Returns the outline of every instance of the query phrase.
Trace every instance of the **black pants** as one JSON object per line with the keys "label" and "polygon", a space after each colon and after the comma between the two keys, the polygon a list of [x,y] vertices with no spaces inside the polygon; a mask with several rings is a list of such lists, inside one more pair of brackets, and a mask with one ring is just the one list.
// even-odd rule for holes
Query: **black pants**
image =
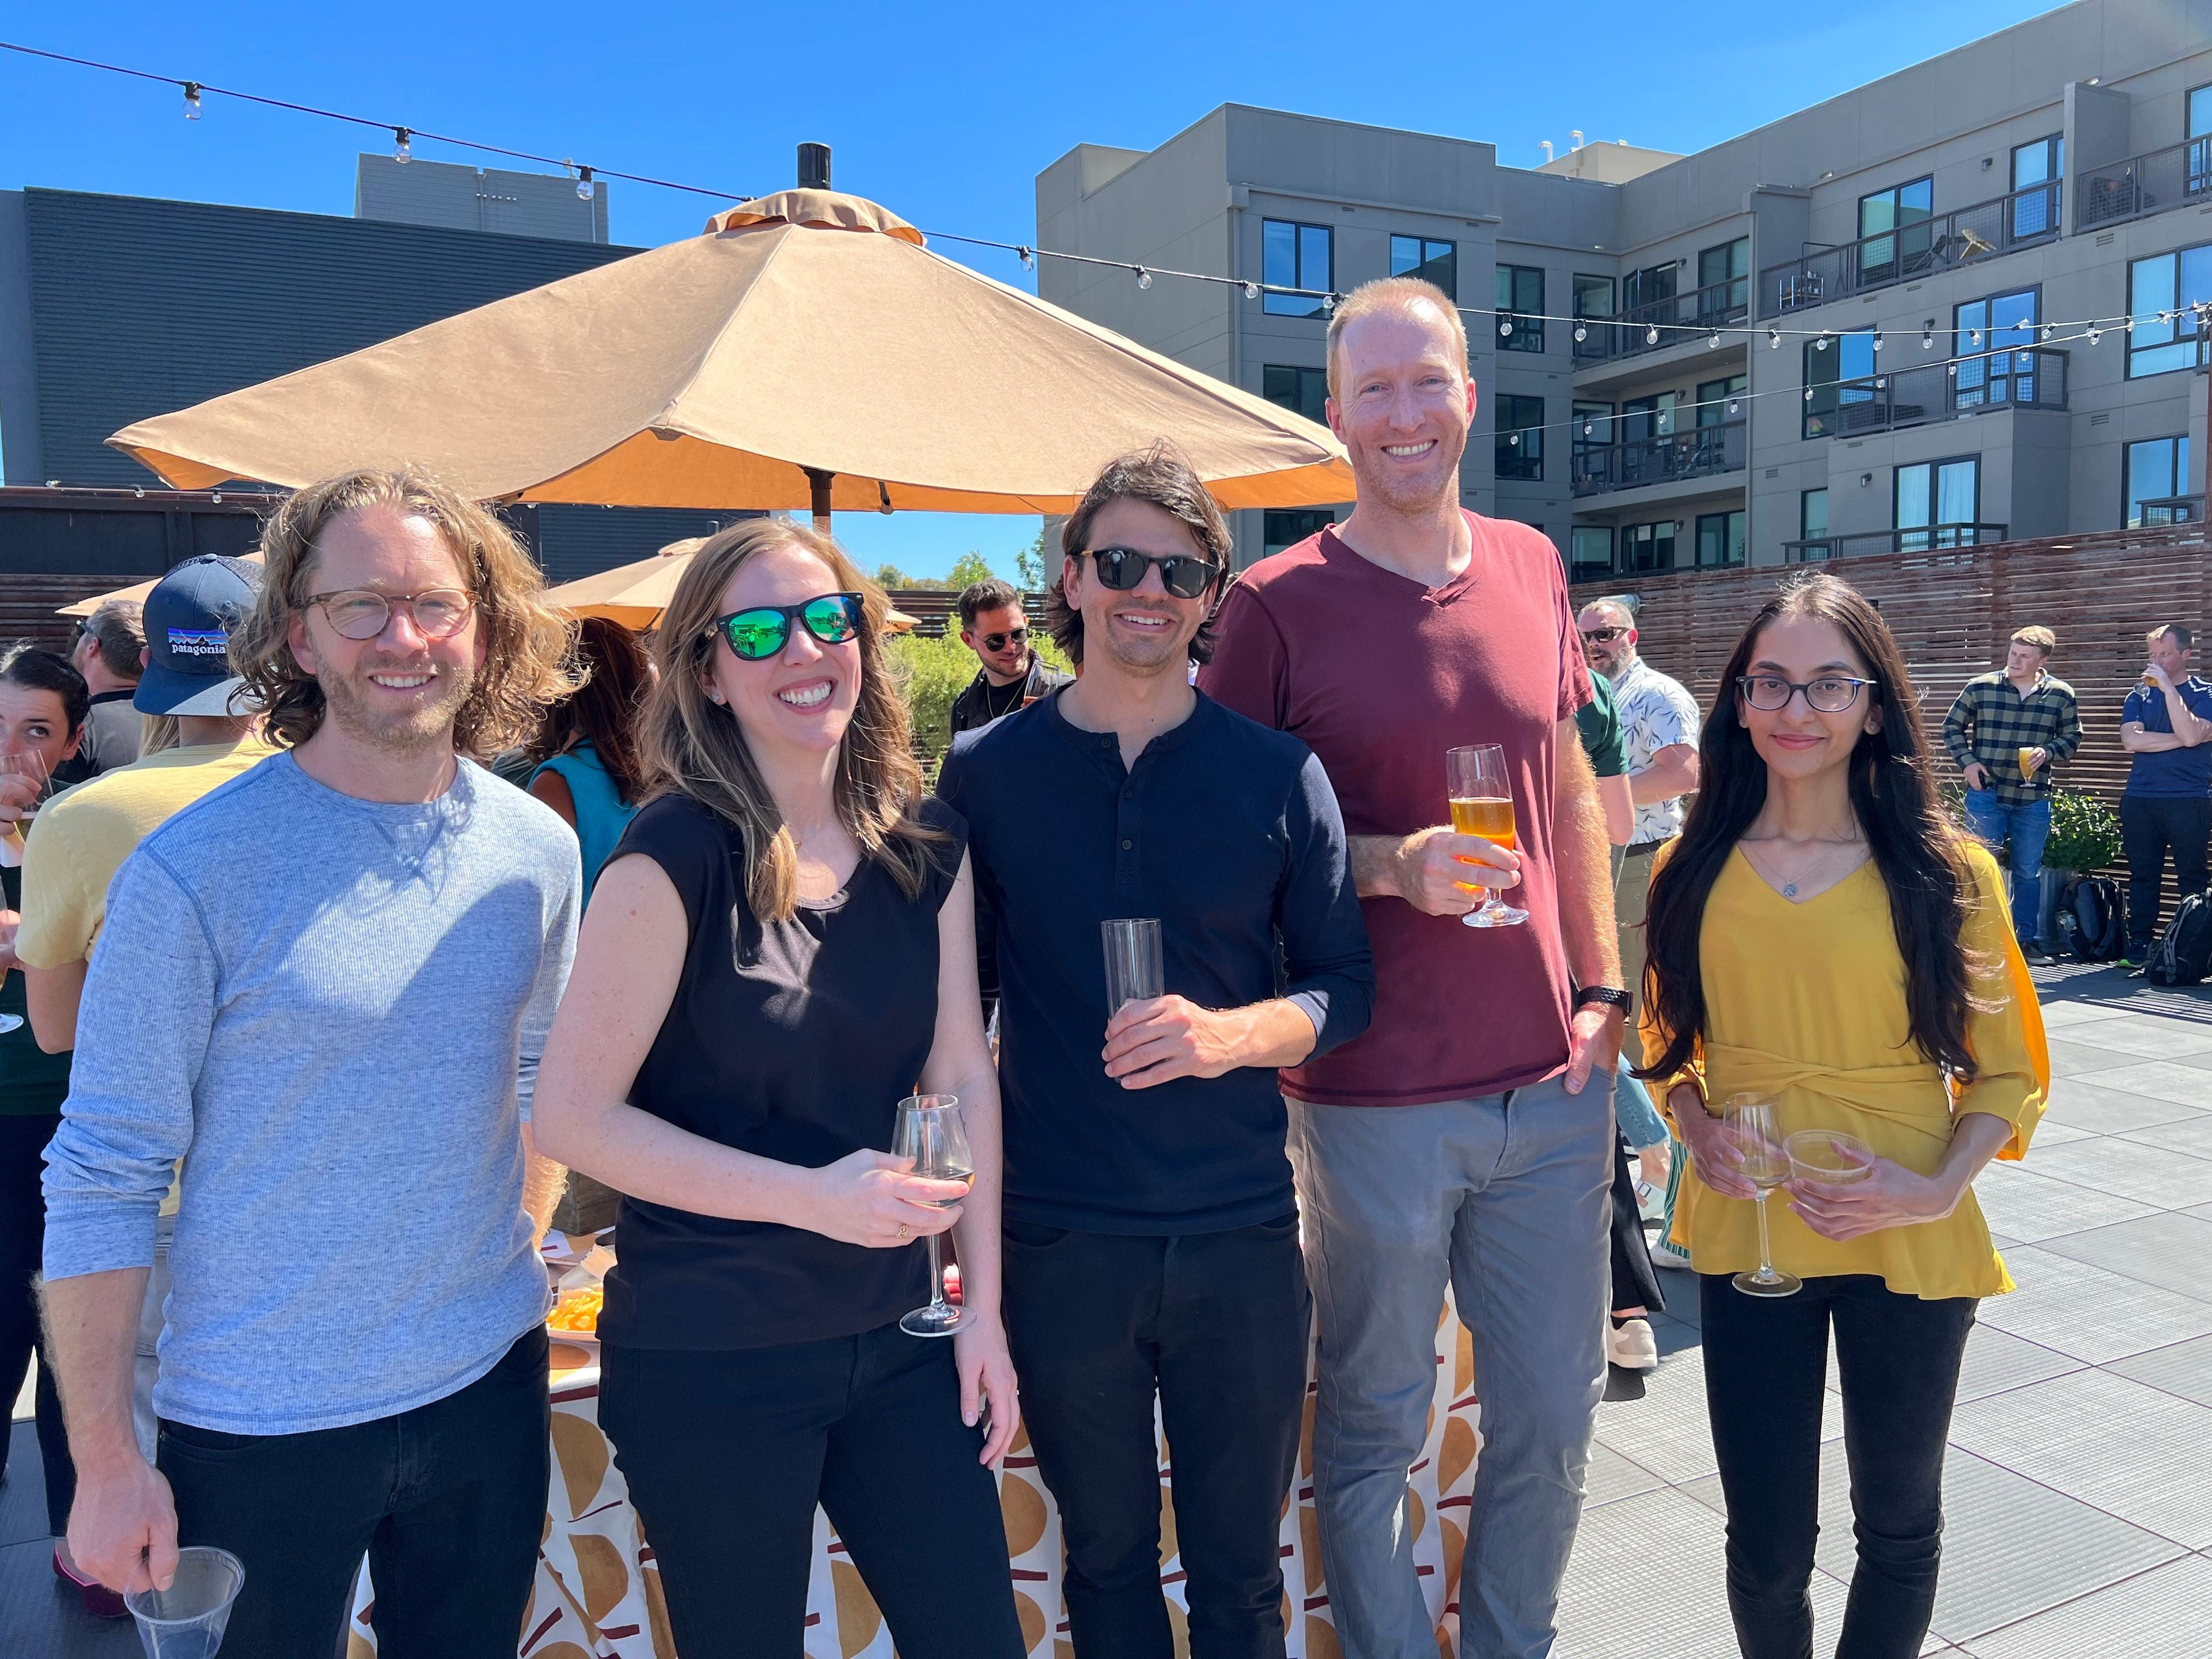
{"label": "black pants", "polygon": [[1610,1229],[1612,1304],[1614,1310],[1641,1306],[1648,1314],[1664,1311],[1665,1303],[1644,1234],[1626,1140],[1617,1130],[1615,1166],[1611,1194],[1612,1212]]}
{"label": "black pants", "polygon": [[1066,1556],[1065,1599],[1078,1659],[1166,1659],[1174,1648],[1160,1578],[1162,1499],[1153,1414],[1156,1393],[1172,1462],[1174,1539],[1185,1574],[1191,1659],[1280,1656],[1285,1651],[1278,1529],[1293,1473],[1303,1413],[1310,1306],[1294,1213],[1261,1225],[1218,1234],[1146,1237],[1074,1232],[1010,1221],[1006,1224],[1005,1301],[1009,1337],[1038,1470],[1060,1505]]}
{"label": "black pants", "polygon": [[341,1428],[276,1436],[242,1436],[163,1420],[157,1461],[175,1496],[180,1545],[218,1545],[240,1557],[246,1575],[222,1644],[223,1659],[318,1659],[338,1650],[356,1571],[366,1552],[376,1593],[372,1617],[383,1659],[514,1659],[545,1522],[550,1474],[546,1333],[534,1327],[483,1377],[446,1398],[403,1413]]}
{"label": "black pants", "polygon": [[2203,892],[2208,888],[2208,842],[2212,842],[2212,800],[2203,798],[2163,798],[2123,794],[2120,812],[2124,853],[2128,866],[2129,938],[2132,946],[2148,946],[2156,935],[2162,867],[2168,850],[2172,854],[2178,896]]}
{"label": "black pants", "polygon": [[908,1336],[894,1323],[855,1336],[736,1352],[683,1352],[603,1346],[599,1417],[658,1561],[674,1638],[684,1659],[800,1659],[815,1507],[823,1507],[886,1620],[902,1659],[1019,1659],[1026,1650],[1012,1600],[1008,1554],[996,1483],[979,1460],[983,1431],[963,1425],[952,1341]]}
{"label": "black pants", "polygon": [[1746,1659],[1808,1659],[1813,1651],[1809,1578],[1814,1565],[1821,1417],[1829,1331],[1834,1329],[1857,1557],[1836,1659],[1915,1659],[1929,1629],[1941,1557],[1942,1463],[1964,1346],[1976,1315],[1974,1298],[1923,1300],[1893,1292],[1872,1275],[1809,1278],[1797,1294],[1777,1299],[1744,1296],[1726,1276],[1700,1275],[1703,1340],[1709,1412],[1727,1511],[1727,1589],[1739,1645]]}
{"label": "black pants", "polygon": [[[58,1113],[32,1115],[0,1115],[0,1392],[12,1403],[35,1350],[38,1366],[35,1401],[36,1432],[41,1455],[50,1531],[58,1537],[64,1532],[75,1489],[74,1469],[67,1447],[58,1397],[43,1345],[33,1284],[41,1269],[43,1238],[42,1152],[62,1121]],[[4,1474],[9,1443],[0,1441],[0,1474]]]}

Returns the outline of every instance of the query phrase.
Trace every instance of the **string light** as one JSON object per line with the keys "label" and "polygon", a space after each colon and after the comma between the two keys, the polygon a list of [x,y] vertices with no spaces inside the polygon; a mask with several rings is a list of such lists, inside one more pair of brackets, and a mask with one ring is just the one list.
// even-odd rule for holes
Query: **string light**
{"label": "string light", "polygon": [[1872,349],[1878,353],[1883,347],[1883,336],[1877,331],[1873,336],[1872,342]]}
{"label": "string light", "polygon": [[1822,332],[1814,342],[1814,350],[1824,352],[1828,349],[1829,339],[1826,332]]}
{"label": "string light", "polygon": [[1771,349],[1778,349],[1781,343],[1781,332],[1778,327],[1770,326],[1768,330],[1768,343]]}
{"label": "string light", "polygon": [[202,117],[202,88],[198,82],[187,81],[183,83],[183,111],[185,118],[190,121],[198,121]]}
{"label": "string light", "polygon": [[1658,343],[1659,333],[1657,327],[1654,325],[1648,326],[1645,336],[1645,343],[1648,347]]}
{"label": "string light", "polygon": [[2102,331],[2099,328],[2092,327],[2087,331],[2087,343],[2093,347],[2100,343]]}
{"label": "string light", "polygon": [[1709,335],[1708,344],[1709,349],[1719,350],[1722,343],[1720,331],[1715,328]]}
{"label": "string light", "polygon": [[1588,336],[1587,325],[1577,320],[1573,331],[1573,338],[1577,343],[1584,342]]}
{"label": "string light", "polygon": [[1152,285],[1152,276],[1150,270],[1141,266],[1133,267],[1137,275],[1138,285],[1140,289],[1149,289]]}
{"label": "string light", "polygon": [[580,199],[588,202],[593,199],[595,191],[593,169],[589,166],[579,166],[575,191]]}
{"label": "string light", "polygon": [[1024,246],[1018,249],[1020,264],[1024,270],[1034,270],[1036,263],[1034,253],[1030,247]]}
{"label": "string light", "polygon": [[411,130],[403,125],[394,128],[395,147],[394,159],[398,163],[405,164],[411,161]]}
{"label": "string light", "polygon": [[1922,345],[1923,351],[1932,349],[1935,343],[1933,328],[1927,328],[1923,331]]}
{"label": "string light", "polygon": [[1255,282],[1248,280],[1243,283],[1243,296],[1248,300],[1259,299],[1261,291],[1260,285]]}
{"label": "string light", "polygon": [[1499,321],[1498,331],[1501,337],[1510,337],[1513,331],[1512,320],[1509,318]]}

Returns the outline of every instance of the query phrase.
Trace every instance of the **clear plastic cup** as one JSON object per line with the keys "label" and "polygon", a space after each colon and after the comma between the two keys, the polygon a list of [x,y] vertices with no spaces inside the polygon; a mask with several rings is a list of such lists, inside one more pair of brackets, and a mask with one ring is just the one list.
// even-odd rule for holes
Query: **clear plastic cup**
{"label": "clear plastic cup", "polygon": [[124,1601],[135,1620],[147,1659],[213,1659],[219,1650],[230,1613],[246,1577],[242,1565],[230,1552],[213,1547],[196,1546],[180,1549],[174,1577],[168,1589],[149,1589],[127,1594]]}
{"label": "clear plastic cup", "polygon": [[1794,1179],[1815,1181],[1831,1184],[1847,1184],[1864,1179],[1872,1173],[1873,1151],[1863,1140],[1843,1132],[1823,1129],[1797,1131],[1786,1138],[1785,1146]]}
{"label": "clear plastic cup", "polygon": [[1159,921],[1156,919],[1114,919],[1102,922],[1109,1018],[1127,1002],[1155,1000],[1164,994],[1163,957]]}

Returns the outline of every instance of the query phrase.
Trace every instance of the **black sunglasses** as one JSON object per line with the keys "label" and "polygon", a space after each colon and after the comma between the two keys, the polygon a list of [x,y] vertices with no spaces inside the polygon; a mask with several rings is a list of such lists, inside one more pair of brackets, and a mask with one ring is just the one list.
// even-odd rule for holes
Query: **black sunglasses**
{"label": "black sunglasses", "polygon": [[753,607],[713,619],[707,631],[710,637],[719,633],[739,660],[759,661],[778,655],[788,642],[794,620],[802,622],[812,637],[826,644],[843,643],[854,638],[859,630],[863,611],[862,595],[854,592],[823,595],[794,605]]}
{"label": "black sunglasses", "polygon": [[1009,642],[1018,645],[1025,645],[1030,636],[1030,629],[1024,627],[1004,633],[994,633],[982,635],[982,643],[985,649],[994,653],[1004,649]]}
{"label": "black sunglasses", "polygon": [[1624,635],[1632,630],[1627,628],[1617,626],[1607,626],[1591,629],[1580,630],[1582,637],[1585,641],[1596,642],[1608,642]]}
{"label": "black sunglasses", "polygon": [[1156,556],[1126,548],[1110,546],[1088,550],[1102,585],[1112,591],[1125,592],[1138,588],[1149,568],[1158,566],[1165,592],[1180,599],[1193,599],[1203,597],[1222,573],[1220,565],[1202,558],[1188,555]]}

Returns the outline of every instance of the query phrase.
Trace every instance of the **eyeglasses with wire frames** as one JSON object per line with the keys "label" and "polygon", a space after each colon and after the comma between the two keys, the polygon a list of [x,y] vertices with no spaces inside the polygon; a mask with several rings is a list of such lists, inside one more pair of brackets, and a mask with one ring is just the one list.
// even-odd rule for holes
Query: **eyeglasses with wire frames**
{"label": "eyeglasses with wire frames", "polygon": [[720,635],[738,659],[747,661],[763,661],[780,654],[789,641],[793,622],[801,623],[813,638],[825,644],[841,644],[856,637],[863,617],[863,598],[858,592],[823,594],[793,605],[751,607],[713,619],[706,631],[708,636]]}
{"label": "eyeglasses with wire frames", "polygon": [[1148,568],[1158,566],[1164,590],[1172,596],[1186,599],[1201,599],[1221,574],[1222,567],[1216,562],[1191,555],[1157,556],[1123,547],[1108,545],[1073,556],[1091,557],[1101,584],[1112,592],[1128,592],[1139,586]]}
{"label": "eyeglasses with wire frames", "polygon": [[1809,708],[1818,713],[1839,714],[1852,708],[1863,689],[1877,683],[1870,679],[1838,675],[1820,676],[1807,683],[1796,683],[1771,673],[1739,675],[1736,684],[1748,706],[1763,712],[1777,712],[1787,708],[1792,697],[1802,691]]}
{"label": "eyeglasses with wire frames", "polygon": [[1005,649],[1010,641],[1016,646],[1025,646],[1030,637],[1030,630],[1025,626],[1005,632],[987,634],[981,636],[981,644],[987,651],[995,653]]}
{"label": "eyeglasses with wire frames", "polygon": [[463,589],[434,587],[413,594],[387,594],[374,589],[351,589],[308,595],[307,606],[322,609],[331,627],[343,638],[361,642],[378,637],[387,626],[392,610],[404,607],[416,631],[426,640],[438,641],[451,637],[465,625],[475,608],[476,597]]}

